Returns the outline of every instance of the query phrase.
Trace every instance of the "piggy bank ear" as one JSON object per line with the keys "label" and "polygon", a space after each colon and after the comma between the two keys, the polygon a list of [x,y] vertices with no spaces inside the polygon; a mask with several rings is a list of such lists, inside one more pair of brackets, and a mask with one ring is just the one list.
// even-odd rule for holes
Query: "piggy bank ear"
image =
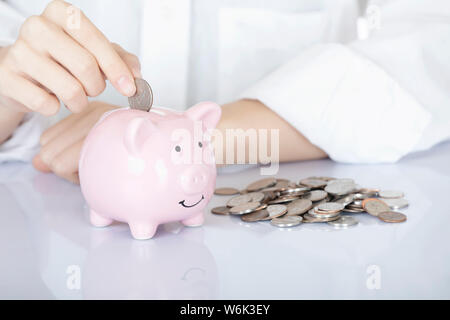
{"label": "piggy bank ear", "polygon": [[138,117],[132,119],[128,124],[125,130],[124,140],[124,144],[127,150],[133,155],[138,156],[140,153],[143,145],[147,138],[152,134],[157,131],[156,125],[149,119],[145,117]]}
{"label": "piggy bank ear", "polygon": [[221,116],[221,108],[218,104],[211,102],[202,102],[195,105],[186,111],[186,115],[193,120],[202,121],[205,129],[214,129],[219,121]]}

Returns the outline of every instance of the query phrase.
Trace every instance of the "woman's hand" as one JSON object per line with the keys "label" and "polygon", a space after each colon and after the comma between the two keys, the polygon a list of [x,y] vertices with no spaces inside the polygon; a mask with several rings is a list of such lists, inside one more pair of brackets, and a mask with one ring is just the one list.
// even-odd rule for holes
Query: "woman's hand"
{"label": "woman's hand", "polygon": [[79,183],[78,172],[78,163],[81,150],[84,140],[90,130],[105,112],[118,108],[102,102],[91,102],[88,109],[80,113],[70,115],[45,131],[40,138],[41,148],[40,153],[33,158],[33,166],[38,170],[45,172],[53,172],[57,175],[74,183]]}
{"label": "woman's hand", "polygon": [[[137,57],[127,52],[119,46],[110,42],[94,24],[82,13],[66,2],[54,0],[50,3],[41,15],[29,17],[22,26],[17,41],[9,47],[0,48],[0,108],[5,107],[18,112],[34,111],[47,115],[53,115],[58,111],[61,101],[74,113],[79,113],[88,107],[88,96],[98,96],[105,88],[105,79],[109,80],[118,91],[126,96],[132,96],[135,92],[134,77],[140,77],[140,65]],[[78,18],[78,24],[71,20]]]}

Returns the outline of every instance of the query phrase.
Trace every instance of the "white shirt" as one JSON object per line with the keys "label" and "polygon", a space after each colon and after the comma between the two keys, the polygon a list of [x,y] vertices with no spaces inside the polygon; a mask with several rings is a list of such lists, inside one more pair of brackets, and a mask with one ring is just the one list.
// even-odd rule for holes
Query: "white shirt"
{"label": "white shirt", "polygon": [[[107,37],[140,57],[144,76],[152,85],[155,95],[155,104],[183,110],[201,100],[212,100],[223,104],[243,97],[258,99],[288,121],[311,141],[329,154],[333,160],[345,162],[394,162],[409,153],[429,148],[450,137],[450,1],[402,0],[381,1],[333,0],[143,0],[122,1],[79,0],[74,1]],[[0,2],[0,45],[10,44],[16,39],[18,30],[25,17],[42,12],[47,1],[12,0]],[[38,141],[37,130],[28,135],[20,134],[27,123],[18,128],[12,138],[0,147],[0,161],[13,160],[28,160],[35,151],[31,146]],[[109,86],[98,99],[123,106],[128,102]],[[43,123],[43,118],[34,114],[27,122]]]}

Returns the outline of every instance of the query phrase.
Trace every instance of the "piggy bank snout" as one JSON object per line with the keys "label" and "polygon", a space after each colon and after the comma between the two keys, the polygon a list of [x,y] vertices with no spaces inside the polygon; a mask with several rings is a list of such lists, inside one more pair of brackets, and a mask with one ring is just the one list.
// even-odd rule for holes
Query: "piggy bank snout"
{"label": "piggy bank snout", "polygon": [[197,167],[190,167],[184,171],[181,175],[181,186],[183,190],[186,194],[196,194],[201,193],[205,189],[207,185],[209,180],[209,176],[205,169]]}

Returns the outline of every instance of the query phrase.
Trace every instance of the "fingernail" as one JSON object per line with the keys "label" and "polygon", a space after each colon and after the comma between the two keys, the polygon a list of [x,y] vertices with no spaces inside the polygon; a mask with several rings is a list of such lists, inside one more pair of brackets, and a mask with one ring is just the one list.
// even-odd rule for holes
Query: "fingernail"
{"label": "fingernail", "polygon": [[136,89],[134,84],[132,80],[131,80],[126,76],[121,76],[117,82],[118,85],[123,94],[127,95],[125,96],[130,96],[134,95]]}

